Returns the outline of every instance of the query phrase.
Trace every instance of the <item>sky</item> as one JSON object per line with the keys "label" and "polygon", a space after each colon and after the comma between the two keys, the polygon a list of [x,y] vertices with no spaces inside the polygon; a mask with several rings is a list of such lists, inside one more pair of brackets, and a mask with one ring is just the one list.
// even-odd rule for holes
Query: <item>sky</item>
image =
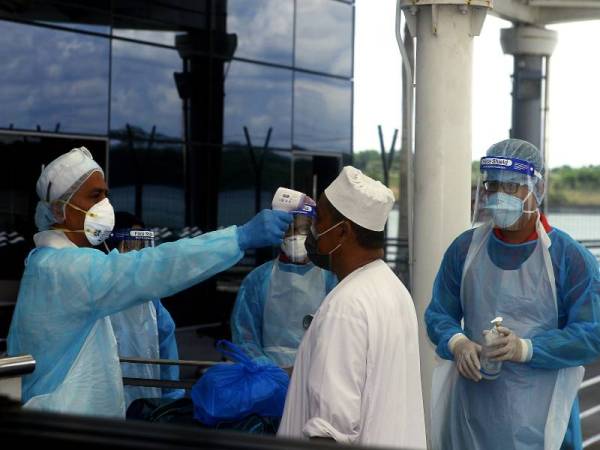
{"label": "sky", "polygon": [[[548,26],[558,32],[558,43],[551,60],[549,95],[550,110],[548,128],[549,167],[600,165],[600,147],[597,130],[600,125],[598,109],[600,105],[600,58],[595,57],[600,47],[600,20]],[[390,144],[394,129],[401,129],[401,60],[395,37],[395,0],[356,0],[356,21],[354,77],[354,151],[379,148],[377,125],[382,124],[386,149]],[[481,35],[474,40],[472,147],[473,159],[479,159],[491,144],[508,137],[511,118],[511,79],[513,60],[511,56],[503,54],[500,44],[500,29],[510,27],[510,23],[488,14]]]}

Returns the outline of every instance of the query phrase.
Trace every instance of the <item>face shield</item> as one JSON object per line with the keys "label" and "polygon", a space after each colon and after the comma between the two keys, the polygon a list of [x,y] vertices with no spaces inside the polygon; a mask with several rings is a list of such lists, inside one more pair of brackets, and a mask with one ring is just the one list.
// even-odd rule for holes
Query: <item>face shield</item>
{"label": "face shield", "polygon": [[305,205],[299,209],[291,212],[294,218],[285,234],[281,249],[286,256],[294,263],[308,263],[308,258],[305,243],[307,237],[310,232],[316,212],[316,207],[313,205]]}
{"label": "face shield", "polygon": [[509,230],[519,229],[522,223],[522,218],[528,218],[532,214],[536,213],[544,198],[544,184],[542,175],[535,169],[534,165],[526,161],[515,158],[500,156],[487,156],[481,159],[480,168],[481,173],[476,192],[473,216],[473,226],[490,221],[498,228]]}
{"label": "face shield", "polygon": [[138,228],[127,228],[123,229],[114,230],[109,239],[109,244],[111,248],[116,248],[121,253],[125,253],[134,250],[138,251],[148,247],[154,247],[154,242],[155,236],[153,230]]}

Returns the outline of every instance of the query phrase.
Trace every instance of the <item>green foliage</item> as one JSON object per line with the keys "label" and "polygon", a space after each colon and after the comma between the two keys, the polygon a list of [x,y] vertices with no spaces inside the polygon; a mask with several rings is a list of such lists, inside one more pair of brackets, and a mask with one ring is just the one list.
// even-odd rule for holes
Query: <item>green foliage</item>
{"label": "green foliage", "polygon": [[[559,207],[600,207],[600,166],[590,166],[578,168],[568,166],[550,169],[548,184],[549,184],[548,201],[552,208]],[[371,177],[383,182],[383,172],[380,152],[375,150],[370,150],[354,153],[354,166],[358,168]],[[396,152],[390,175],[390,187],[398,197],[401,155]],[[472,161],[471,170],[471,186],[476,186],[480,176],[479,161]]]}
{"label": "green foliage", "polygon": [[[353,166],[359,169],[370,177],[383,183],[384,182],[383,167],[380,151],[376,150],[368,150],[354,153],[353,158]],[[389,175],[389,187],[394,193],[397,199],[399,199],[401,158],[402,152],[395,151],[394,157]]]}

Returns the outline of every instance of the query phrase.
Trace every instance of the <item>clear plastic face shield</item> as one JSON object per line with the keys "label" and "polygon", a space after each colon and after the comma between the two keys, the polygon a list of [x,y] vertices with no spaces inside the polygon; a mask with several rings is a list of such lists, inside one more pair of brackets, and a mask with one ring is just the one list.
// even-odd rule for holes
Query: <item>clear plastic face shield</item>
{"label": "clear plastic face shield", "polygon": [[316,212],[316,206],[307,204],[302,206],[301,208],[292,212],[294,219],[286,232],[281,248],[283,252],[292,262],[300,264],[307,263],[308,259],[305,243],[307,237],[310,232]]}
{"label": "clear plastic face shield", "polygon": [[117,249],[121,253],[125,253],[133,250],[138,251],[150,247],[154,247],[155,241],[155,235],[152,230],[139,228],[128,228],[116,230],[111,234],[109,241],[110,246]]}
{"label": "clear plastic face shield", "polygon": [[515,158],[502,156],[485,156],[480,163],[480,176],[474,201],[472,226],[475,226],[491,221],[495,227],[507,230],[519,230],[528,220],[532,214],[537,214],[544,197],[544,182],[542,174],[535,169],[534,165],[526,161]]}

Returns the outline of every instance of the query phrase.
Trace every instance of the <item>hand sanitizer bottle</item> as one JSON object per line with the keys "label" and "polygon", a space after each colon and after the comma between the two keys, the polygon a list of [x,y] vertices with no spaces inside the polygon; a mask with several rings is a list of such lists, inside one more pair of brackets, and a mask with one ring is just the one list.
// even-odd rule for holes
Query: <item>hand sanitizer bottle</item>
{"label": "hand sanitizer bottle", "polygon": [[481,367],[480,371],[483,378],[489,380],[495,380],[500,374],[502,365],[502,361],[493,361],[487,358],[487,354],[492,350],[496,342],[501,336],[497,329],[502,325],[503,319],[502,317],[498,317],[491,321],[493,326],[484,336],[484,344],[480,364],[481,362]]}

